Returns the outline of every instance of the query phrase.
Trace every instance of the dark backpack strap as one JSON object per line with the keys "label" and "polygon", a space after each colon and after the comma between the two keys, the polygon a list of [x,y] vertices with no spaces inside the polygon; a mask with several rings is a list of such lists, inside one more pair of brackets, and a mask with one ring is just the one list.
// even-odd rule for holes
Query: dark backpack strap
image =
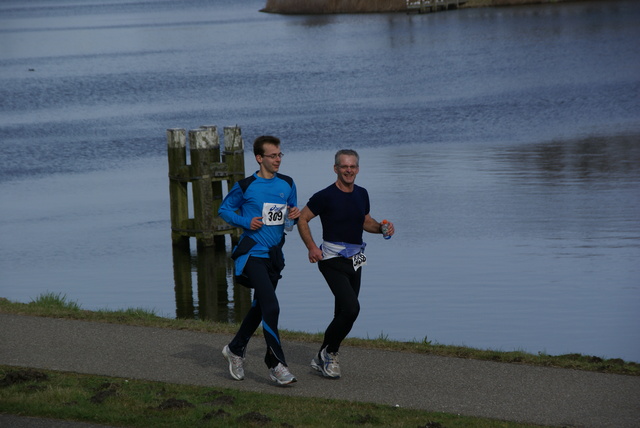
{"label": "dark backpack strap", "polygon": [[241,189],[243,193],[245,193],[250,184],[254,182],[257,178],[253,175],[250,176],[245,178],[239,181],[238,184]]}
{"label": "dark backpack strap", "polygon": [[276,173],[276,176],[281,179],[288,183],[290,187],[293,187],[293,179],[290,177],[289,176],[278,173]]}

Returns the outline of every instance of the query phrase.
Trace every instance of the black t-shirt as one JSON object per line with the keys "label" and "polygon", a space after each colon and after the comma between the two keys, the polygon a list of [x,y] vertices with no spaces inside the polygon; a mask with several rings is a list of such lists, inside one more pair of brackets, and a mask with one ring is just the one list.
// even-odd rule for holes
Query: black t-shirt
{"label": "black t-shirt", "polygon": [[314,194],[309,200],[307,206],[313,214],[320,217],[323,229],[323,240],[333,242],[342,242],[359,245],[363,243],[362,239],[364,219],[370,210],[370,203],[368,193],[364,188],[354,185],[354,191],[349,193],[341,191],[335,183]]}

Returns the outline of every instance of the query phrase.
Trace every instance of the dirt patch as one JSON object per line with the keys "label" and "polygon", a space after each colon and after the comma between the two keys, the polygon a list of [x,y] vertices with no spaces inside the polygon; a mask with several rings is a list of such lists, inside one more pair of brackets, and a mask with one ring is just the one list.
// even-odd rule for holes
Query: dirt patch
{"label": "dirt patch", "polygon": [[224,419],[230,417],[231,415],[227,412],[222,409],[218,409],[217,411],[213,411],[206,414],[203,417],[204,420],[219,419]]}
{"label": "dirt patch", "polygon": [[222,395],[207,403],[205,403],[214,406],[230,406],[234,404],[235,402],[235,397],[227,395]]}
{"label": "dirt patch", "polygon": [[29,382],[39,382],[46,381],[49,379],[47,374],[35,370],[29,369],[24,370],[20,370],[12,371],[7,372],[4,378],[0,380],[0,387],[6,387],[11,386],[17,384]]}
{"label": "dirt patch", "polygon": [[269,424],[271,421],[271,419],[265,415],[261,414],[257,412],[249,412],[237,418],[237,421],[242,424],[246,424],[252,426],[263,426]]}
{"label": "dirt patch", "polygon": [[90,402],[94,404],[101,404],[109,397],[117,395],[117,391],[114,389],[107,389],[99,392],[90,398]]}
{"label": "dirt patch", "polygon": [[98,392],[90,398],[91,403],[98,404],[102,404],[108,397],[114,396],[118,394],[119,385],[115,383],[105,382],[98,388]]}
{"label": "dirt patch", "polygon": [[159,410],[182,409],[187,408],[194,408],[195,405],[185,400],[177,399],[173,398],[169,398],[159,405],[157,408]]}
{"label": "dirt patch", "polygon": [[417,427],[420,428],[445,428],[440,423],[436,422],[429,421],[423,426]]}
{"label": "dirt patch", "polygon": [[379,423],[379,422],[376,418],[369,414],[365,414],[367,415],[357,415],[354,419],[352,424],[359,425],[371,424],[375,425]]}

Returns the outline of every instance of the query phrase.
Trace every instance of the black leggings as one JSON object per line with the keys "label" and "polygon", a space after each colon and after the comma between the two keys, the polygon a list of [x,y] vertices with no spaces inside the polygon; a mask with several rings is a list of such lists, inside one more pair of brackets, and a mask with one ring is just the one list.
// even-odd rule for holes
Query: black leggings
{"label": "black leggings", "polygon": [[230,350],[235,354],[244,357],[247,345],[251,337],[262,321],[264,337],[267,345],[267,352],[265,356],[265,362],[269,368],[274,368],[279,362],[287,366],[280,340],[278,329],[278,322],[280,309],[277,297],[275,292],[280,275],[273,267],[269,258],[249,257],[243,271],[249,279],[250,285],[254,290],[254,299],[251,307],[244,319],[236,335],[229,345]]}
{"label": "black leggings", "polygon": [[329,286],[335,298],[334,318],[327,328],[324,335],[324,340],[321,349],[328,347],[327,352],[338,352],[341,343],[350,332],[359,314],[360,306],[358,299],[361,281],[362,268],[354,270],[352,260],[340,257],[318,261],[318,267]]}

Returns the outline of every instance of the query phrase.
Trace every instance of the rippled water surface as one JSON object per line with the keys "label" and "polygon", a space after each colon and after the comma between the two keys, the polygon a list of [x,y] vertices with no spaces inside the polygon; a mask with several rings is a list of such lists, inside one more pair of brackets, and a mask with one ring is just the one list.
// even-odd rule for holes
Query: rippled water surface
{"label": "rippled water surface", "polygon": [[[285,154],[281,171],[295,178],[301,203],[334,180],[331,164],[336,148],[353,147],[361,153],[361,171],[357,181],[370,191],[374,217],[394,220],[398,233],[389,242],[368,234],[361,312],[353,336],[427,340],[485,348],[558,354],[574,352],[640,361],[640,47],[640,4],[628,1],[452,11],[425,15],[392,14],[309,16],[284,16],[259,13],[262,1],[88,1],[80,3],[61,1],[3,1],[0,11],[0,296],[25,303],[47,291],[64,294],[87,309],[145,307],[164,315],[236,320],[246,307],[247,296],[232,284],[226,254],[177,254],[171,249],[165,129],[240,125],[247,145],[263,132],[281,136]],[[305,249],[294,232],[286,245],[287,266],[279,290],[282,328],[315,332],[323,330],[332,314],[331,295],[316,267],[307,262]],[[245,157],[248,173],[256,167],[249,151]]]}

